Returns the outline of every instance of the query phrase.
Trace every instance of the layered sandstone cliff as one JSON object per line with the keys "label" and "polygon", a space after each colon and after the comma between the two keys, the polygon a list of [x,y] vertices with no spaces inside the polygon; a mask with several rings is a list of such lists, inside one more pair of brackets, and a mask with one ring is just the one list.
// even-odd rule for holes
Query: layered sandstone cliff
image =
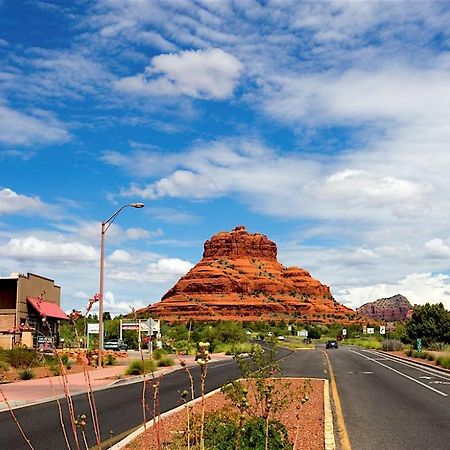
{"label": "layered sandstone cliff", "polygon": [[405,296],[398,294],[391,297],[379,299],[361,306],[356,310],[361,314],[371,318],[386,321],[402,321],[407,319],[412,314],[412,306]]}
{"label": "layered sandstone cliff", "polygon": [[166,321],[189,320],[235,320],[246,321],[269,320],[296,320],[314,323],[328,323],[334,321],[348,322],[356,319],[357,315],[354,311],[336,302],[331,295],[329,287],[322,284],[303,269],[295,267],[286,268],[277,261],[277,246],[264,235],[247,233],[245,227],[241,226],[230,232],[220,232],[205,243],[203,258],[164,295],[161,301],[144,309],[139,313],[149,313]]}

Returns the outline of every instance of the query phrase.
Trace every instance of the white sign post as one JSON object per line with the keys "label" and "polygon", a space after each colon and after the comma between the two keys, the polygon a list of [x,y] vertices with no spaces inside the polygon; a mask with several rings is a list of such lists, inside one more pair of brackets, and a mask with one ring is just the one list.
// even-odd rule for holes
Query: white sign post
{"label": "white sign post", "polygon": [[347,329],[343,328],[345,329],[342,329],[342,336],[346,336],[347,334]]}
{"label": "white sign post", "polygon": [[385,335],[386,333],[386,327],[384,326],[380,326],[380,335]]}
{"label": "white sign post", "polygon": [[87,339],[86,346],[88,350],[89,348],[89,336],[92,334],[99,334],[99,323],[88,323],[87,326]]}
{"label": "white sign post", "polygon": [[374,328],[370,327],[368,327],[367,330],[367,334],[374,334],[375,330]]}

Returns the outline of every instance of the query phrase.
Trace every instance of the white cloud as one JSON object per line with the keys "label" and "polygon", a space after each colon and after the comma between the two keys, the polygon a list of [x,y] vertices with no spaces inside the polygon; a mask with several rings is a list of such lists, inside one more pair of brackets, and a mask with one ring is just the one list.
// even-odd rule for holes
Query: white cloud
{"label": "white cloud", "polygon": [[0,189],[0,214],[15,214],[15,213],[32,215],[33,214],[41,215],[47,213],[51,210],[50,206],[41,201],[39,197],[31,197],[21,194],[19,194],[8,188]]}
{"label": "white cloud", "polygon": [[113,316],[121,314],[127,314],[131,313],[132,308],[139,309],[146,305],[139,301],[135,300],[117,300],[115,294],[110,291],[105,292],[104,305],[104,311],[111,312],[109,313]]}
{"label": "white cloud", "polygon": [[136,240],[152,238],[159,237],[163,236],[163,230],[159,228],[153,231],[146,230],[141,228],[127,228],[126,233],[127,237],[132,240]]}
{"label": "white cloud", "polygon": [[231,96],[243,67],[237,58],[220,49],[196,50],[190,50],[181,52],[177,54],[164,54],[153,57],[151,65],[146,68],[143,74],[123,78],[114,84],[119,90],[140,95],[163,96],[172,96],[185,95],[196,98],[213,99],[224,99]]}
{"label": "white cloud", "polygon": [[434,303],[441,302],[450,310],[450,276],[444,274],[418,273],[413,273],[398,281],[388,284],[377,284],[372,286],[352,288],[340,293],[346,305],[355,308],[365,303],[379,299],[389,297],[397,294],[401,294],[408,298],[411,304],[417,304],[422,305],[428,302]]}
{"label": "white cloud", "polygon": [[77,242],[70,242],[60,241],[58,242],[45,240],[32,236],[21,238],[12,238],[6,244],[0,245],[0,255],[20,260],[37,260],[48,261],[71,262],[77,262],[86,261],[84,262],[98,261],[99,257],[98,251],[94,248]]}
{"label": "white cloud", "polygon": [[450,259],[450,246],[441,239],[435,238],[425,243],[425,247],[429,256],[437,258],[441,258]]}
{"label": "white cloud", "polygon": [[122,250],[116,250],[108,257],[108,261],[113,262],[126,263],[132,261],[132,258],[129,252]]}
{"label": "white cloud", "polygon": [[189,261],[182,260],[178,258],[162,258],[155,262],[148,264],[141,269],[143,270],[117,270],[110,272],[110,278],[119,281],[135,281],[143,283],[151,282],[156,283],[166,283],[170,281],[176,281],[181,276],[187,273],[193,266]]}
{"label": "white cloud", "polygon": [[65,126],[55,118],[52,114],[41,111],[36,111],[26,114],[10,108],[4,105],[0,104],[0,143],[12,145],[32,145],[58,143],[66,142],[70,139],[70,135]]}

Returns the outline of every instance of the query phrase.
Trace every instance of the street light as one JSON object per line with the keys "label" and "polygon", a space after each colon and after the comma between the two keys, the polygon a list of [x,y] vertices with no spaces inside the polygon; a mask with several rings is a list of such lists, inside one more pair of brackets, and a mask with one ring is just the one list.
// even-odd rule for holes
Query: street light
{"label": "street light", "polygon": [[98,367],[102,367],[103,333],[103,299],[104,277],[104,240],[105,234],[115,219],[125,207],[141,208],[145,207],[143,203],[130,203],[123,206],[116,211],[110,218],[105,221],[101,222],[101,244],[100,267],[100,288],[99,292],[100,296],[99,301],[99,331],[98,354]]}

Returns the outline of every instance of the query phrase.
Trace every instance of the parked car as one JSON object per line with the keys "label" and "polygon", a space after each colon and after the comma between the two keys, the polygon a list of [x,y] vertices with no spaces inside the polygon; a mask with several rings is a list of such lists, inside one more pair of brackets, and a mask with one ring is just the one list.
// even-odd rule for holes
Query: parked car
{"label": "parked car", "polygon": [[283,336],[278,336],[278,340],[280,341],[284,341],[285,339],[285,337]]}
{"label": "parked car", "polygon": [[330,341],[327,341],[326,345],[326,349],[331,349],[329,348],[338,349],[338,345],[337,341],[333,340],[328,340]]}
{"label": "parked car", "polygon": [[107,350],[113,350],[117,351],[124,350],[126,351],[128,349],[128,345],[124,343],[121,339],[113,339],[106,341],[104,344],[104,349]]}

